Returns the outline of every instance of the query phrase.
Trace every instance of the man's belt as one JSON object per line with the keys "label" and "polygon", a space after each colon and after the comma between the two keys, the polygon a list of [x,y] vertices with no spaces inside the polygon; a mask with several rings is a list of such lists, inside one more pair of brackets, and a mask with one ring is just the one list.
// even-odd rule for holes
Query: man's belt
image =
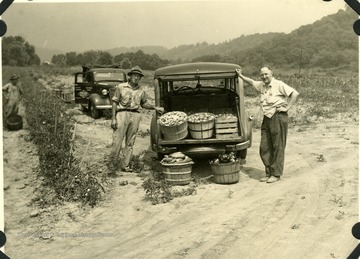
{"label": "man's belt", "polygon": [[117,110],[117,112],[128,111],[126,112],[131,112],[140,113],[140,111],[133,109],[119,109],[121,110]]}

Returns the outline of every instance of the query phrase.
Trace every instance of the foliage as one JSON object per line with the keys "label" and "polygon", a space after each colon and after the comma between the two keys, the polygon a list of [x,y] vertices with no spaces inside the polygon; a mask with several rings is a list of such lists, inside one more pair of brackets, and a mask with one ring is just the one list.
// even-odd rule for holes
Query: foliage
{"label": "foliage", "polygon": [[138,51],[134,53],[132,52],[124,53],[114,56],[114,63],[120,63],[124,61],[124,59],[128,59],[129,60],[131,64],[140,66],[143,69],[150,70],[154,70],[163,66],[169,65],[167,64],[170,63],[166,60],[161,59],[157,54],[145,54],[142,50],[138,50]]}
{"label": "foliage", "polygon": [[56,65],[65,66],[74,66],[86,64],[110,65],[115,64],[119,64],[122,69],[128,69],[132,67],[132,65],[137,65],[144,69],[154,70],[160,67],[167,65],[169,61],[160,59],[158,55],[156,54],[149,55],[140,50],[134,53],[132,52],[120,54],[113,57],[109,52],[105,51],[97,51],[91,50],[83,53],[69,52],[65,54],[60,54],[52,56],[51,62]]}
{"label": "foliage", "polygon": [[197,187],[202,184],[207,184],[208,181],[199,178],[195,176],[193,178],[194,181],[187,186],[183,186],[180,190],[177,189],[166,181],[163,174],[158,170],[154,167],[152,171],[151,170],[151,175],[147,177],[144,181],[142,185],[145,191],[145,198],[150,201],[154,205],[162,203],[166,203],[169,202],[175,198],[180,197],[194,195],[197,193]]}
{"label": "foliage", "polygon": [[[289,122],[298,124],[299,125],[313,123],[318,120],[339,118],[354,121],[358,121],[359,94],[358,83],[359,79],[358,76],[348,77],[334,77],[318,75],[303,76],[293,75],[275,75],[276,78],[295,88],[300,93],[298,101],[295,105],[289,112]],[[250,110],[252,115],[255,116],[253,126],[261,126],[256,124],[261,122],[262,116],[259,112],[259,102],[250,102],[251,99],[244,98],[249,101],[246,107]],[[254,88],[245,84],[245,96],[250,97],[260,96],[254,89]]]}
{"label": "foliage", "polygon": [[144,164],[141,158],[145,153],[147,151],[144,151],[137,155],[133,155],[129,164],[129,167],[136,173],[140,173],[142,172],[144,168]]}
{"label": "foliage", "polygon": [[23,83],[25,112],[30,138],[37,145],[39,160],[38,175],[42,180],[41,187],[38,191],[37,196],[34,200],[41,206],[45,207],[52,204],[64,201],[77,201],[94,206],[101,197],[101,193],[104,189],[91,171],[83,172],[80,169],[79,162],[73,155],[75,150],[74,139],[76,128],[71,116],[65,113],[66,107],[62,101],[51,92],[45,89],[45,87],[30,77],[42,78],[42,75],[36,73],[9,67],[4,67],[6,76],[11,72],[18,71],[21,77]]}
{"label": "foliage", "polygon": [[36,55],[35,51],[35,47],[29,44],[23,37],[19,36],[11,36],[2,38],[2,65],[21,66],[36,65],[40,65],[40,58]]}

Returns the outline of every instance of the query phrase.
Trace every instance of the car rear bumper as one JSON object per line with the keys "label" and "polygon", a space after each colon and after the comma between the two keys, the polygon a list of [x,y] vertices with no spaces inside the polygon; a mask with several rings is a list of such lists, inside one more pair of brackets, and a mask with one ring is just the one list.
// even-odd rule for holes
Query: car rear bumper
{"label": "car rear bumper", "polygon": [[112,105],[96,105],[96,107],[95,105],[96,109],[101,109],[99,110],[108,109],[112,109]]}
{"label": "car rear bumper", "polygon": [[178,151],[190,156],[216,155],[220,153],[222,153],[226,151],[238,151],[243,150],[248,148],[251,144],[249,140],[239,143],[228,143],[216,144],[216,143],[204,145],[182,145],[170,146],[172,145],[166,146],[158,146],[158,148],[156,148],[157,152],[161,153],[168,154]]}

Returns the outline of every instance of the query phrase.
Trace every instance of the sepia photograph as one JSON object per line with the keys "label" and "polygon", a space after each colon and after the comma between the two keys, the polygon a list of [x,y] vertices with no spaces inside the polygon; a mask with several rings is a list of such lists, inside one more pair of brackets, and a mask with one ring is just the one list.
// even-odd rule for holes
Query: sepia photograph
{"label": "sepia photograph", "polygon": [[81,1],[14,0],[1,15],[0,29],[7,29],[1,37],[2,120],[2,165],[0,187],[0,229],[6,237],[0,236],[0,251],[11,258],[140,258],[158,259],[319,258],[358,258],[360,229],[354,227],[359,220],[359,38],[355,24],[360,15],[344,1],[308,0],[251,0]]}

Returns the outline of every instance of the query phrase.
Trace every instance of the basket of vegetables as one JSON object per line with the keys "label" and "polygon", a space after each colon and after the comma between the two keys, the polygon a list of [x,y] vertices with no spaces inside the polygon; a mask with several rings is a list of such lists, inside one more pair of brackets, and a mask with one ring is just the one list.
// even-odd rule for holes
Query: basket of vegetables
{"label": "basket of vegetables", "polygon": [[211,138],[213,135],[214,131],[215,115],[211,113],[203,112],[199,113],[196,113],[189,116],[188,117],[188,125],[190,134],[192,138],[197,139],[202,139]]}
{"label": "basket of vegetables", "polygon": [[216,159],[210,160],[210,164],[214,179],[214,183],[225,184],[236,183],[239,181],[240,173],[240,163],[236,156],[234,152],[220,154]]}
{"label": "basket of vegetables", "polygon": [[158,122],[160,126],[161,133],[162,133],[165,140],[180,140],[186,138],[188,134],[188,130],[187,115],[186,113],[179,111],[171,111],[173,112],[168,112],[159,117]]}
{"label": "basket of vegetables", "polygon": [[194,163],[191,158],[187,156],[180,152],[176,152],[169,155],[165,155],[165,157],[161,160],[160,164],[162,165],[162,171],[164,175],[167,182],[173,185],[185,185],[190,183],[191,179],[192,166]]}

